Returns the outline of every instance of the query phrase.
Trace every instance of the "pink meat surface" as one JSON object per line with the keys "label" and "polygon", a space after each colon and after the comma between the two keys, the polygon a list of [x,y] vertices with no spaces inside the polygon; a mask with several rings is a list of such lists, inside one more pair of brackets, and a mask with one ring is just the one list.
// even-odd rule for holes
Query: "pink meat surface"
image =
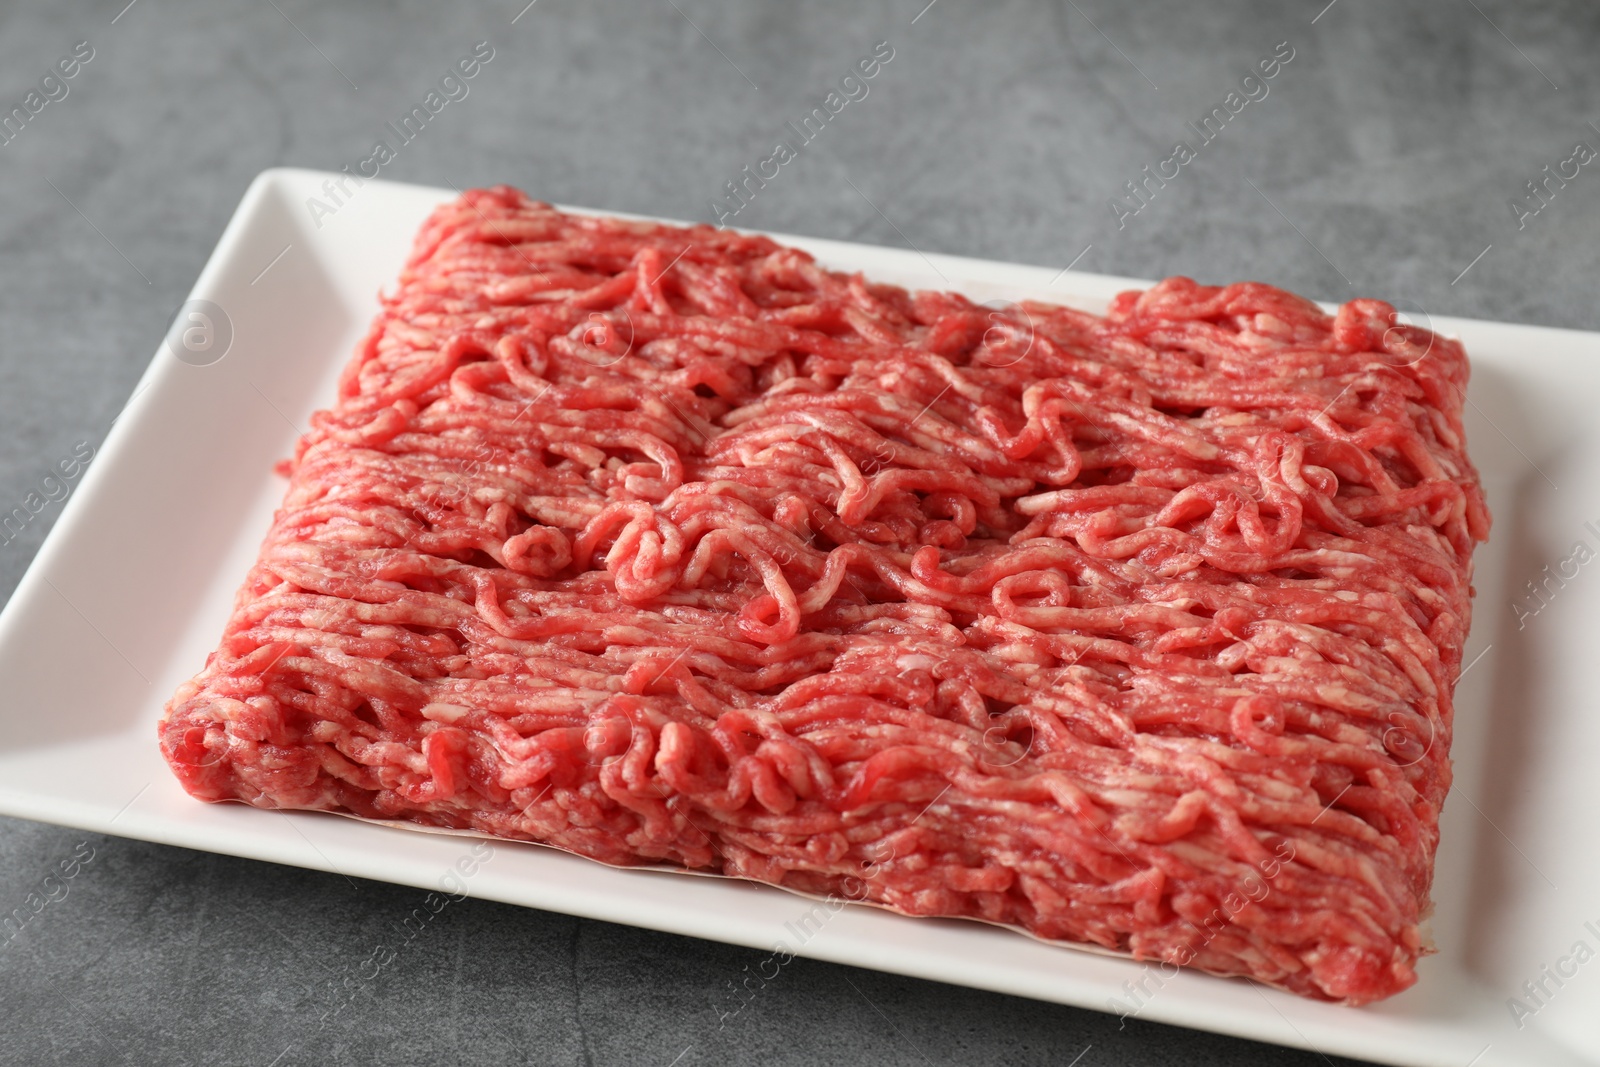
{"label": "pink meat surface", "polygon": [[907,291],[820,268],[809,255],[760,236],[569,215],[505,187],[467,193],[426,222],[394,294],[286,469],[290,486],[214,656],[171,700],[159,734],[169,764],[195,797],[461,828],[557,846],[614,865],[673,865],[873,902],[906,914],[968,917],[1355,1004],[1388,996],[1414,983],[1449,767],[1452,697],[1469,623],[1473,548],[1490,524],[1461,423],[1468,362],[1458,343],[1398,322],[1389,304],[1357,299],[1330,316],[1308,301],[1258,282],[1206,288],[1180,277],[1116,298],[1105,317],[1035,302],[992,310],[953,293]]}

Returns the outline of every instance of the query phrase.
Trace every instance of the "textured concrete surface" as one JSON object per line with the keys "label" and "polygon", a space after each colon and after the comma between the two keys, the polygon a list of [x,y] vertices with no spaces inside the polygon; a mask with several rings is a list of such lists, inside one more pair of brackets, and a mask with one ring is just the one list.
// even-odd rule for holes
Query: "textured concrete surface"
{"label": "textured concrete surface", "polygon": [[[1143,277],[1182,272],[1211,282],[1258,277],[1326,299],[1384,295],[1411,311],[1600,329],[1593,291],[1600,254],[1599,161],[1533,199],[1527,186],[1600,137],[1595,64],[1600,8],[1572,3],[1165,2],[753,4],[721,0],[580,4],[569,0],[363,3],[31,0],[0,6],[0,111],[19,105],[81,40],[94,52],[67,81],[46,83],[27,126],[0,150],[0,512],[15,506],[82,442],[100,442],[255,172],[273,165],[351,165],[477,41],[491,41],[496,58],[387,168],[386,178],[462,186],[507,181],[552,200],[710,221],[725,182],[759,159],[881,40],[894,58],[734,221],[740,225]],[[760,953],[487,903],[454,903],[371,981],[352,980],[375,949],[393,943],[418,891],[0,819],[0,909],[20,904],[59,861],[94,850],[58,899],[0,950],[0,1063],[124,1063],[939,1063],[1309,1064],[1323,1057],[880,974],[797,960],[740,1015],[719,1023],[732,984]],[[9,595],[60,508],[50,502],[18,536],[0,545],[0,598]],[[1184,141],[1196,152],[1169,181],[1118,211],[1109,203]],[[1264,83],[1240,81],[1275,50],[1293,55]],[[1209,142],[1189,126],[1218,106],[1229,121]]]}

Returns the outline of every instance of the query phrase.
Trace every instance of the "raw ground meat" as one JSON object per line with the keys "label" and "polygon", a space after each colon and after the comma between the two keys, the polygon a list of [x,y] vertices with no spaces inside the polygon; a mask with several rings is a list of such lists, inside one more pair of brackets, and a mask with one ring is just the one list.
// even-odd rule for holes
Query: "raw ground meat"
{"label": "raw ground meat", "polygon": [[433,214],[329,409],[297,445],[286,496],[214,656],[170,701],[160,744],[183,785],[197,797],[459,828],[558,846],[615,865],[674,865],[869,901],[912,915],[965,916],[1355,1004],[1391,995],[1414,982],[1449,765],[1453,691],[1469,622],[1471,554],[1490,522],[1461,429],[1467,361],[1458,343],[1397,321],[1389,304],[1355,299],[1330,317],[1309,301],[1257,282],[1210,288],[1180,277],[1116,298],[1105,318],[1036,302],[992,310],[950,293],[906,291],[820,268],[809,255],[760,236],[565,214],[506,187],[470,192]]}

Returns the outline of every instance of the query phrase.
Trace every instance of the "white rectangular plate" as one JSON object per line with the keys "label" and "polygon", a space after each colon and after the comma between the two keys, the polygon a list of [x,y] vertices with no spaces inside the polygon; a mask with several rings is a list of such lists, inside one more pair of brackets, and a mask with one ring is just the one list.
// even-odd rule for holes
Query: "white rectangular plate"
{"label": "white rectangular plate", "polygon": [[[1589,411],[1600,390],[1600,335],[1448,318],[1424,323],[1463,338],[1474,362],[1468,435],[1497,519],[1492,543],[1479,551],[1476,620],[1458,697],[1455,787],[1445,808],[1433,930],[1440,952],[1422,963],[1420,984],[1401,996],[1361,1010],[1316,1003],[1247,983],[1187,972],[1168,979],[1139,963],[1046,945],[981,923],[906,918],[854,904],[833,909],[772,888],[729,880],[618,870],[542,847],[498,842],[486,862],[471,861],[471,842],[309,813],[288,814],[191,801],[168,772],[157,751],[156,726],[164,701],[211,652],[284,487],[273,472],[315,410],[331,403],[336,377],[376,310],[375,293],[395,280],[418,225],[451,191],[370,181],[335,204],[322,173],[274,169],[254,181],[193,290],[222,309],[232,328],[231,349],[215,364],[195,367],[162,347],[0,619],[0,812],[149,840],[429,888],[462,884],[475,896],[760,948],[781,944],[800,955],[1102,1010],[1142,982],[1138,1017],[1400,1065],[1600,1064],[1600,963],[1572,956],[1577,941],[1600,951],[1600,908],[1600,828],[1593,786],[1600,736],[1593,652],[1600,580],[1575,543],[1600,552],[1600,440]],[[979,300],[1039,298],[1096,310],[1132,280],[779,235],[834,266],[913,288],[956,288]],[[1538,601],[1524,587],[1546,564],[1557,574]],[[314,196],[337,209],[314,220],[306,200]],[[1513,996],[1532,1012],[1514,1019]],[[1543,982],[1536,1000],[1523,984]]]}

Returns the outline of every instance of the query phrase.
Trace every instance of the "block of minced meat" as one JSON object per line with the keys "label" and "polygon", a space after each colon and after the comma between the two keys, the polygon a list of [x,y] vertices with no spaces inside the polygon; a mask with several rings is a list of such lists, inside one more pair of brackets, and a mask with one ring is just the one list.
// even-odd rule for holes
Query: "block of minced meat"
{"label": "block of minced meat", "polygon": [[165,758],[194,797],[445,827],[556,846],[613,865],[676,866],[870,902],[910,915],[978,918],[1046,938],[1253,979],[1312,997],[1362,1004],[1408,988],[1423,953],[1440,810],[1449,786],[1453,694],[1469,622],[1473,552],[1490,522],[1462,432],[1467,360],[1458,342],[1401,322],[1387,303],[1354,299],[1335,313],[1264,283],[1206,287],[1180,277],[1116,298],[1104,317],[1037,302],[990,309],[948,292],[912,292],[822,268],[807,254],[759,235],[568,214],[503,187],[469,192],[434,213],[331,403],[283,466],[289,487],[214,655],[171,700],[159,733]]}

